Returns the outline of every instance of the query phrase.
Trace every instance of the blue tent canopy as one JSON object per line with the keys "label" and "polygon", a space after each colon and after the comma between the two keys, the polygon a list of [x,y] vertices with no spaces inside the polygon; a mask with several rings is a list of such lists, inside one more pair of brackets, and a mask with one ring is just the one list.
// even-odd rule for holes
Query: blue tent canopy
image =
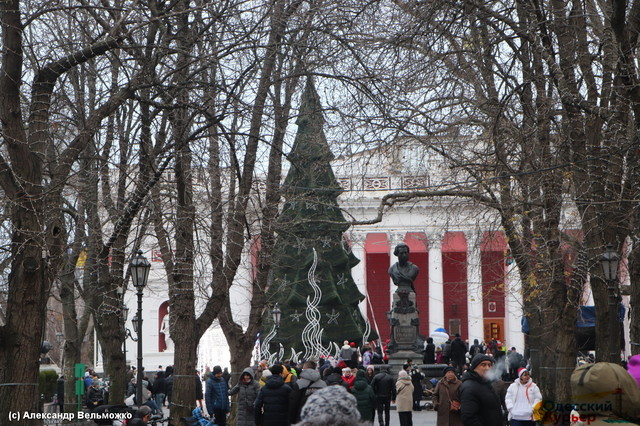
{"label": "blue tent canopy", "polygon": [[596,319],[596,315],[595,306],[581,306],[580,309],[577,322],[577,327],[595,327]]}
{"label": "blue tent canopy", "polygon": [[[595,306],[581,306],[579,312],[576,325],[581,328],[588,327],[595,327],[596,319],[596,315]],[[523,316],[521,320],[521,331],[524,333],[529,333],[529,327],[527,318]],[[625,308],[623,304],[619,302],[619,319],[622,323],[625,313]]]}

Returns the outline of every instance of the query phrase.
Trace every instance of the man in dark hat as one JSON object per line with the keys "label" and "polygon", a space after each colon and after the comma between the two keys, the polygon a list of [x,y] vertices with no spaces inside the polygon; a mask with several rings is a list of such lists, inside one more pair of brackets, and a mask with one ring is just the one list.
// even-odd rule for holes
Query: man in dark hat
{"label": "man in dark hat", "polygon": [[491,356],[483,354],[476,354],[471,361],[470,369],[463,374],[461,389],[461,415],[462,421],[465,426],[500,426],[504,425],[504,419],[502,410],[500,397],[495,392],[489,380],[490,371],[495,361]]}
{"label": "man in dark hat", "polygon": [[254,404],[254,413],[255,423],[264,426],[290,426],[289,410],[290,396],[292,389],[284,380],[284,370],[282,365],[274,365],[269,370],[272,374],[267,378],[265,386],[261,388]]}
{"label": "man in dark hat", "polygon": [[207,409],[207,412],[215,418],[215,423],[220,426],[226,426],[226,417],[230,410],[229,398],[228,393],[229,390],[226,382],[223,378],[223,369],[219,366],[214,366],[209,378],[206,383],[205,401]]}

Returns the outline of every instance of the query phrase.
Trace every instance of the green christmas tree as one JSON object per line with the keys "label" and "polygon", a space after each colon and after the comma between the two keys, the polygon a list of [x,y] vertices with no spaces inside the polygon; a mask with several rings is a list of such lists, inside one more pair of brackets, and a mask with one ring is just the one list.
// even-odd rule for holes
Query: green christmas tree
{"label": "green christmas tree", "polygon": [[[349,227],[338,205],[337,198],[342,190],[336,179],[330,164],[334,157],[329,148],[323,129],[324,120],[318,95],[310,77],[302,96],[299,116],[296,122],[298,130],[292,150],[288,157],[291,165],[283,187],[285,202],[278,223],[278,239],[272,278],[269,290],[270,303],[278,302],[282,313],[280,326],[273,342],[282,343],[285,348],[293,348],[297,351],[305,351],[304,339],[307,343],[307,354],[311,334],[315,332],[319,344],[318,332],[322,328],[321,343],[327,349],[332,341],[340,345],[346,339],[360,345],[364,337],[371,341],[378,336],[368,328],[358,306],[365,296],[358,290],[350,271],[359,261],[352,253],[343,235]],[[309,315],[315,319],[316,324],[309,325]],[[317,283],[317,289],[313,287],[312,282]]]}

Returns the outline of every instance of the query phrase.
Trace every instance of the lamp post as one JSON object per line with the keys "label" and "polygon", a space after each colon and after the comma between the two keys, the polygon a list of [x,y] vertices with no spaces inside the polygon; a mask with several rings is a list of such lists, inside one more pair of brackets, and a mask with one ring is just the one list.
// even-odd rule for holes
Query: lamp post
{"label": "lamp post", "polygon": [[151,266],[147,259],[142,255],[142,251],[138,250],[137,255],[134,256],[129,266],[132,282],[137,291],[137,310],[136,317],[132,322],[137,335],[137,365],[136,402],[137,406],[143,405],[142,396],[143,364],[142,347],[142,302],[143,290],[147,283],[149,272]]}
{"label": "lamp post", "polygon": [[64,350],[63,346],[64,338],[64,334],[61,332],[56,332],[56,339],[60,353],[60,366],[62,373],[63,375],[64,373]]}
{"label": "lamp post", "polygon": [[276,331],[280,328],[279,327],[281,319],[281,311],[278,303],[276,303],[272,311],[272,316]]}
{"label": "lamp post", "polygon": [[[122,309],[123,325],[125,334],[123,343],[124,345],[123,350],[125,358],[125,365],[127,362],[127,349],[126,342],[129,337],[132,341],[137,342],[138,339],[132,335],[131,331],[128,327],[127,329],[126,323],[128,318],[129,308],[125,305],[123,303]],[[133,319],[132,322],[133,324]]]}
{"label": "lamp post", "polygon": [[618,272],[619,261],[620,259],[618,254],[614,249],[613,244],[608,244],[604,253],[601,255],[600,260],[603,271],[604,278],[607,283],[609,306],[609,348],[610,346],[609,362],[618,364],[620,361],[620,354],[618,338],[619,338],[617,301],[616,292],[616,283]]}
{"label": "lamp post", "polygon": [[[281,317],[281,311],[279,307],[279,304],[276,302],[272,311],[272,317],[274,324],[274,339],[277,335],[277,333],[280,325]],[[276,358],[278,362],[280,359],[281,351],[278,351],[278,354]],[[282,344],[280,342],[280,348],[282,348]]]}

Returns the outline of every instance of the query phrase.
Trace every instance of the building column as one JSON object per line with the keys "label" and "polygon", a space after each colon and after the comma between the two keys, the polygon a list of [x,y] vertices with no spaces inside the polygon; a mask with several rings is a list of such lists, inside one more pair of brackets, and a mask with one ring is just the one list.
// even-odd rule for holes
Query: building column
{"label": "building column", "polygon": [[[352,277],[358,288],[358,290],[366,297],[363,301],[359,303],[359,308],[363,318],[368,321],[368,315],[367,308],[370,306],[373,313],[373,307],[370,300],[366,283],[365,258],[366,255],[365,250],[366,233],[358,232],[351,232],[349,235],[349,241],[351,245],[350,249],[354,256],[361,261],[351,270]],[[380,332],[373,321],[369,321],[371,329],[377,333]],[[349,250],[349,248],[345,243],[345,249]]]}
{"label": "building column", "polygon": [[429,283],[429,335],[437,328],[445,328],[444,317],[444,293],[443,278],[442,255],[442,243],[443,233],[435,233],[429,235],[429,269],[428,273]]}
{"label": "building column", "polygon": [[468,311],[468,319],[469,341],[471,344],[476,338],[481,342],[484,338],[483,303],[481,264],[481,254],[480,250],[481,234],[479,231],[466,231],[465,235],[468,244],[467,269],[467,289]]}
{"label": "building column", "polygon": [[521,286],[516,265],[514,264],[507,266],[507,273],[505,278],[506,284],[506,298],[505,315],[506,313],[505,337],[508,348],[516,347],[518,352],[524,353],[524,335],[522,332],[521,320],[523,315],[523,304]]}
{"label": "building column", "polygon": [[[350,248],[355,257],[361,261],[351,270],[352,276],[361,293],[367,295],[365,267],[365,252],[364,245],[366,238],[366,233],[356,232],[350,232],[348,235],[351,246]],[[349,249],[345,242],[345,249]]]}
{"label": "building column", "polygon": [[[406,232],[398,231],[388,232],[389,244],[390,244],[389,251],[390,262],[389,263],[390,266],[394,265],[398,260],[394,253],[395,248],[399,243],[404,243]],[[390,276],[389,275],[390,288],[390,292],[389,296],[390,300],[390,305],[393,309],[393,295],[397,289]],[[411,256],[409,256],[409,260],[411,260]]]}

